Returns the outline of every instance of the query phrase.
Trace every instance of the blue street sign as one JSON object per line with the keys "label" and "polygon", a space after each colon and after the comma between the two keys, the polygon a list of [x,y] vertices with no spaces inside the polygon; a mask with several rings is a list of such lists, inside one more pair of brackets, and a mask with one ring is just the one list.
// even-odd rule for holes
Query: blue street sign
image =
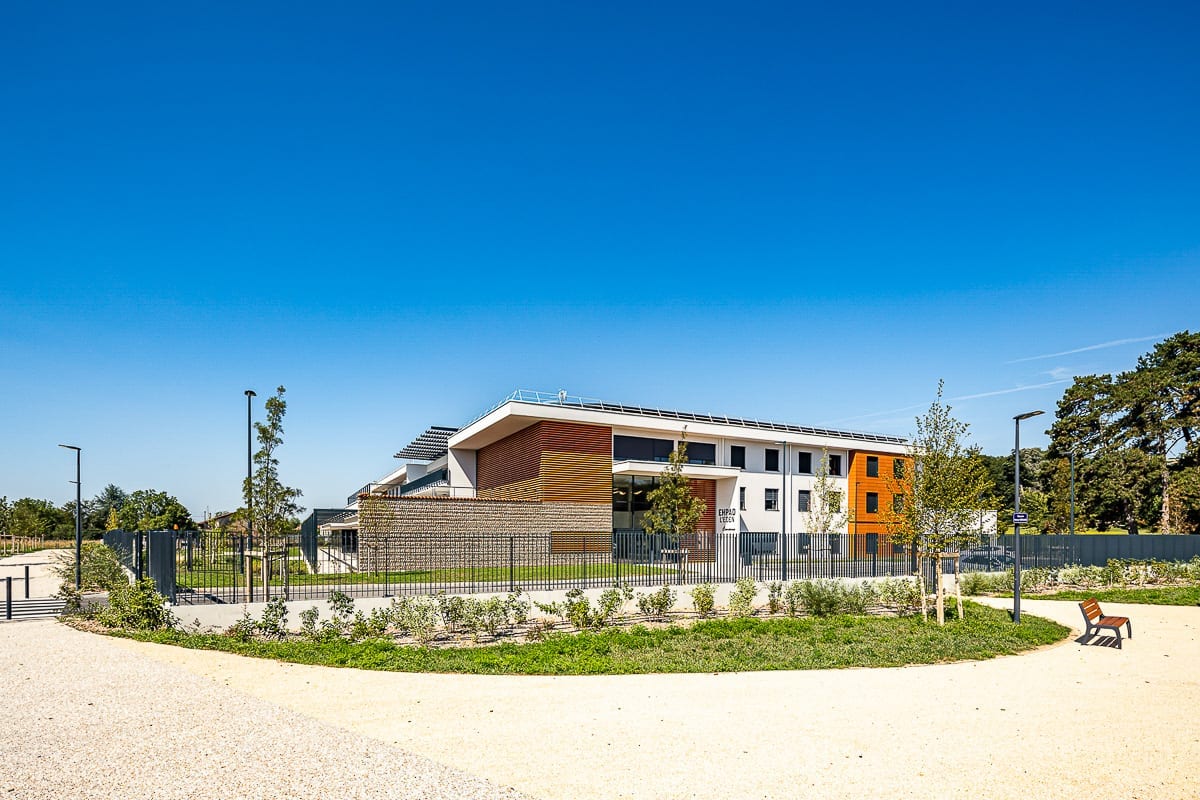
{"label": "blue street sign", "polygon": [[1028,514],[1024,512],[1013,513],[1012,520],[1013,524],[1028,524]]}

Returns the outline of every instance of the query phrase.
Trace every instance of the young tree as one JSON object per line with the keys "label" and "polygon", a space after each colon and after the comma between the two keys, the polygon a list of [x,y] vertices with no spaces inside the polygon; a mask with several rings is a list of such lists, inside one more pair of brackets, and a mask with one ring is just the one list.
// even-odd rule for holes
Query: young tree
{"label": "young tree", "polygon": [[846,532],[854,516],[854,510],[849,503],[845,502],[844,494],[830,478],[828,451],[823,449],[818,463],[815,468],[813,488],[809,498],[810,505],[806,517],[807,533],[827,535]]}
{"label": "young tree", "polygon": [[110,483],[103,488],[86,506],[87,510],[83,527],[94,530],[104,530],[113,511],[119,511],[128,498],[128,494],[118,486]]}
{"label": "young tree", "polygon": [[643,525],[648,532],[666,534],[672,544],[677,543],[680,535],[694,533],[698,522],[707,509],[704,501],[692,494],[690,482],[682,473],[682,468],[687,462],[687,442],[685,433],[669,458],[668,465],[659,479],[659,484],[649,495],[650,509],[644,514]]}
{"label": "young tree", "polygon": [[[938,597],[938,623],[943,624],[944,590],[941,574],[941,553],[956,551],[973,543],[979,512],[986,507],[992,486],[987,467],[979,457],[978,449],[966,444],[968,424],[953,418],[950,407],[942,403],[943,383],[939,382],[937,397],[924,416],[916,419],[916,433],[910,441],[909,454],[913,468],[892,486],[893,493],[901,497],[900,508],[893,514],[894,538],[914,548],[920,557],[932,559],[937,566],[935,591]],[[920,575],[923,593],[925,579]]]}
{"label": "young tree", "polygon": [[253,455],[254,470],[251,481],[243,481],[243,491],[248,504],[242,509],[243,515],[248,507],[255,536],[262,537],[264,545],[270,546],[273,541],[282,537],[291,530],[291,521],[302,508],[296,502],[302,494],[300,490],[283,485],[279,479],[276,451],[283,443],[283,419],[286,413],[285,388],[279,385],[274,396],[265,401],[266,422],[253,424],[260,448]]}

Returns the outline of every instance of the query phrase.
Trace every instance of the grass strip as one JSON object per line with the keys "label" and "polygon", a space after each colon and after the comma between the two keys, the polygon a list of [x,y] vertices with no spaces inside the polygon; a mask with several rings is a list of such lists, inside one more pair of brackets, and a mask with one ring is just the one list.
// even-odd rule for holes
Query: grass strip
{"label": "grass strip", "polygon": [[1063,590],[1050,594],[1023,594],[1024,599],[1037,600],[1069,600],[1080,601],[1092,598],[1102,602],[1181,606],[1193,606],[1200,605],[1200,586],[1168,586],[1162,587]]}
{"label": "grass strip", "polygon": [[554,634],[545,641],[456,648],[420,648],[378,639],[359,642],[290,640],[282,642],[242,641],[216,634],[190,634],[177,631],[116,633],[136,640],[233,653],[297,663],[387,671],[527,675],[569,675],[720,672],[898,666],[984,659],[1017,653],[1060,641],[1070,633],[1067,627],[1029,614],[1014,626],[1005,611],[968,602],[965,620],[949,619],[944,627],[918,618],[839,616],[819,618],[723,619],[702,621],[690,626],[616,628],[575,634]]}

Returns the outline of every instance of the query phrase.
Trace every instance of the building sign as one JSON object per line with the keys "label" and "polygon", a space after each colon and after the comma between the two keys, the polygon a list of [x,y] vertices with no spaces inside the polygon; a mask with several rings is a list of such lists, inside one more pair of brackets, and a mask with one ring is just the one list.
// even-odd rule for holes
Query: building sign
{"label": "building sign", "polygon": [[722,532],[736,532],[737,528],[737,511],[733,508],[719,508],[717,511],[717,517],[718,525]]}

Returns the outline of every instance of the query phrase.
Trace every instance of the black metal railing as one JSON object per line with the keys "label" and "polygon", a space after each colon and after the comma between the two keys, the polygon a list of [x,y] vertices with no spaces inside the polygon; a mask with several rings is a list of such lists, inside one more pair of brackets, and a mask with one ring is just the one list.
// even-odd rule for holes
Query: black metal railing
{"label": "black metal railing", "polygon": [[[621,582],[640,588],[669,584],[725,583],[748,577],[760,582],[814,579],[863,579],[914,574],[916,554],[886,533],[870,532],[827,534],[760,532],[701,532],[677,537],[621,529],[610,534],[404,533],[397,531],[349,536],[346,530],[317,535],[314,542],[299,534],[267,540],[213,532],[106,533],[131,573],[153,577],[160,591],[180,603],[245,603],[280,597],[289,600],[321,599],[336,591],[359,597],[406,594],[475,593],[605,587]],[[1104,564],[1111,558],[1183,560],[1200,555],[1200,536],[1022,536],[1022,567]],[[1013,566],[1012,536],[980,536],[960,553],[962,571],[1001,571]]]}

